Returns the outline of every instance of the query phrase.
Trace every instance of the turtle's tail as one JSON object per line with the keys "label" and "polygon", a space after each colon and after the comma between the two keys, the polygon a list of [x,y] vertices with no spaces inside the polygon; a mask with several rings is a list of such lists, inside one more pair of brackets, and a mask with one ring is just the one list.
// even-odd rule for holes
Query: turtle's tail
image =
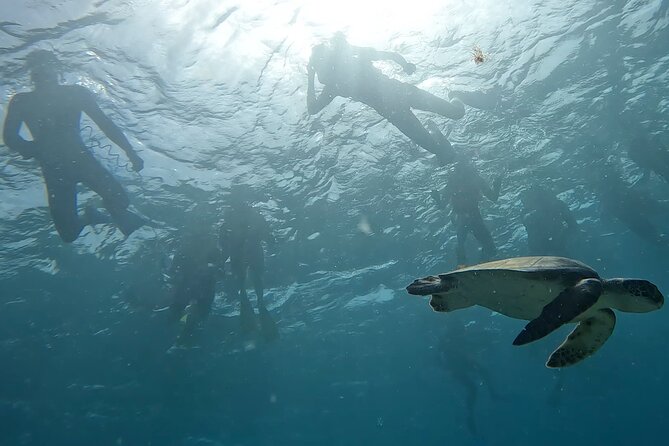
{"label": "turtle's tail", "polygon": [[429,295],[448,292],[452,287],[449,280],[444,280],[438,276],[429,276],[424,278],[416,280],[406,288],[408,293],[414,295]]}

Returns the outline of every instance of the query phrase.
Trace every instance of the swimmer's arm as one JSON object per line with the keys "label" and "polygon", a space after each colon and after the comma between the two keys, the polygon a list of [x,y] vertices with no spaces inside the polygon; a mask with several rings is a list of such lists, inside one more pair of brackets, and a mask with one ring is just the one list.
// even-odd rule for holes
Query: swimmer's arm
{"label": "swimmer's arm", "polygon": [[308,80],[307,103],[307,109],[309,114],[313,115],[319,112],[332,101],[336,97],[330,91],[329,87],[325,86],[317,98],[316,96],[314,83],[315,81],[315,71],[311,65],[308,66]]}
{"label": "swimmer's arm", "polygon": [[3,138],[6,145],[11,149],[19,153],[23,158],[28,159],[33,158],[36,153],[36,145],[34,141],[25,140],[20,134],[20,129],[24,119],[20,118],[23,114],[23,105],[15,95],[11,100],[8,107],[3,129]]}
{"label": "swimmer's arm", "polygon": [[95,100],[94,96],[88,90],[82,89],[81,92],[82,110],[91,118],[104,134],[115,144],[124,151],[133,165],[133,168],[137,171],[141,170],[143,166],[143,160],[137,154],[132,147],[130,143],[119,127],[102,111]]}
{"label": "swimmer's arm", "polygon": [[229,224],[227,220],[228,216],[226,213],[224,222],[221,226],[219,234],[219,246],[222,253],[225,258],[224,263],[229,257],[230,245],[231,233],[231,229]]}

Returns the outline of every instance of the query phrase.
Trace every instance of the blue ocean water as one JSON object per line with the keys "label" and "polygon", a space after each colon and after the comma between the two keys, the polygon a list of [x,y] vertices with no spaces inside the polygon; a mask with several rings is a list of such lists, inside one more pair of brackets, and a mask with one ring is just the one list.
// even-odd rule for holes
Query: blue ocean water
{"label": "blue ocean water", "polygon": [[[316,116],[306,114],[307,63],[312,46],[341,30],[352,44],[399,52],[418,67],[409,77],[388,61],[376,64],[384,73],[445,98],[450,91],[468,91],[481,102],[457,122],[419,111],[419,119],[434,119],[455,147],[467,152],[486,181],[504,175],[499,202],[481,201],[481,210],[502,258],[527,254],[527,236],[522,220],[521,193],[536,183],[551,189],[568,205],[580,225],[567,248],[570,256],[591,265],[604,277],[642,277],[669,292],[667,246],[630,229],[623,216],[647,216],[664,235],[669,187],[662,177],[645,173],[627,152],[631,141],[643,137],[668,150],[669,2],[661,1],[416,0],[412,2],[276,0],[231,1],[201,0],[0,0],[0,97],[3,113],[13,94],[32,89],[24,58],[35,49],[53,50],[65,66],[63,83],[84,85],[95,93],[101,107],[123,130],[146,163],[141,175],[128,170],[125,156],[85,117],[83,139],[128,190],[134,208],[155,222],[126,238],[110,225],[88,229],[73,244],[62,243],[51,222],[39,166],[0,145],[0,445],[408,445],[581,445],[661,442],[665,435],[667,330],[665,310],[646,314],[619,313],[615,333],[596,355],[560,372],[544,368],[545,360],[568,333],[564,329],[528,346],[514,347],[512,341],[525,324],[477,307],[446,315],[432,312],[425,299],[407,295],[405,288],[414,278],[454,269],[456,232],[447,212],[434,204],[429,192],[445,185],[450,172],[370,108],[340,97]],[[253,206],[268,220],[278,242],[266,248],[266,301],[281,334],[275,342],[239,333],[239,307],[224,280],[196,348],[171,350],[176,332],[155,309],[167,302],[166,273],[193,204],[205,203],[221,211],[233,183],[253,190]],[[642,198],[626,201],[597,183],[602,166],[608,166]],[[96,195],[82,188],[79,202],[100,203]],[[477,65],[472,48],[481,47],[487,60]],[[478,244],[468,241],[468,256],[476,260]]]}

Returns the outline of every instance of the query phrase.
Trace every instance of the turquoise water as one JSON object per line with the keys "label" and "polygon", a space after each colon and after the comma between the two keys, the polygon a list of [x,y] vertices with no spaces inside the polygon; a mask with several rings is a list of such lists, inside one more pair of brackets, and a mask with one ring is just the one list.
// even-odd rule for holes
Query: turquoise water
{"label": "turquoise water", "polygon": [[[630,141],[641,135],[668,149],[669,4],[665,1],[463,1],[365,2],[164,0],[126,1],[0,1],[0,95],[3,116],[12,94],[31,89],[23,58],[34,49],[54,50],[67,69],[62,81],[84,85],[95,92],[101,107],[123,130],[146,163],[141,175],[127,170],[124,155],[93,129],[82,132],[92,149],[128,190],[134,208],[156,222],[126,238],[110,225],[88,229],[71,245],[61,242],[50,219],[39,167],[0,145],[0,445],[346,445],[367,444],[556,445],[627,444],[663,441],[667,406],[665,310],[647,314],[618,313],[616,332],[596,355],[560,373],[543,367],[547,357],[569,332],[564,330],[524,347],[510,344],[525,324],[476,307],[452,314],[433,313],[424,298],[409,296],[404,289],[414,278],[455,268],[455,230],[446,213],[432,202],[430,190],[443,186],[450,172],[368,107],[340,97],[314,117],[306,113],[307,62],[312,46],[342,30],[353,44],[399,52],[418,68],[410,77],[390,63],[377,63],[382,72],[444,98],[453,90],[472,92],[483,102],[456,121],[417,111],[419,119],[434,118],[456,148],[470,154],[485,181],[504,174],[499,202],[481,201],[481,209],[502,259],[528,253],[520,193],[535,183],[550,187],[571,209],[581,228],[568,245],[569,256],[591,265],[604,277],[643,277],[667,293],[667,249],[634,232],[605,205],[596,179],[605,163],[648,200],[630,202],[622,212],[649,216],[661,234],[666,231],[668,184],[656,174],[647,178],[626,152]],[[278,243],[266,249],[266,301],[282,335],[275,343],[239,333],[238,305],[221,282],[211,316],[201,331],[199,348],[170,351],[176,332],[154,308],[166,304],[165,272],[194,202],[222,210],[232,183],[250,187],[254,205],[271,224]],[[484,63],[475,64],[470,54],[476,45],[488,55]],[[100,203],[96,195],[83,189],[79,201]],[[477,259],[477,243],[467,242],[469,258]],[[478,392],[475,403],[467,396],[472,387]]]}

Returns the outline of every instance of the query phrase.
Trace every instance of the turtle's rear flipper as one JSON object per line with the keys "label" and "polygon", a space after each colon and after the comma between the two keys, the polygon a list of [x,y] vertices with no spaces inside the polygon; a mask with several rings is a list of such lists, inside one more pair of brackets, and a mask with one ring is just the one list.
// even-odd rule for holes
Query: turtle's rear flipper
{"label": "turtle's rear flipper", "polygon": [[601,294],[602,288],[601,282],[597,279],[590,278],[582,280],[572,287],[567,288],[563,291],[552,301],[544,307],[539,317],[529,322],[516,338],[513,343],[515,345],[523,345],[541,338],[574,319],[587,310],[596,302]]}
{"label": "turtle's rear flipper", "polygon": [[559,368],[569,366],[577,363],[596,352],[606,341],[614,330],[616,319],[614,312],[610,309],[601,309],[596,312],[595,315],[579,323],[578,325],[556,351],[552,353],[546,365],[548,368]]}

